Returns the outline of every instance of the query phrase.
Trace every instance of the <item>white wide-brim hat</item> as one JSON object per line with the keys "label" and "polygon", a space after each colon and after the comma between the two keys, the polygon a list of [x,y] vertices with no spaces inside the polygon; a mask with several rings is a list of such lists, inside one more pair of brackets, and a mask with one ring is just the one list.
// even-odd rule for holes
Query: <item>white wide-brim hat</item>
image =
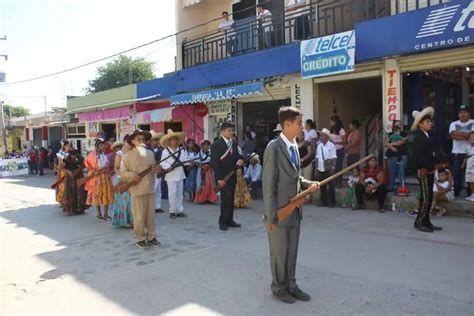
{"label": "white wide-brim hat", "polygon": [[252,153],[250,156],[250,160],[254,159],[255,160],[259,163],[260,163],[259,155],[255,153]]}
{"label": "white wide-brim hat", "polygon": [[321,133],[326,134],[329,138],[331,135],[331,133],[327,128],[324,128],[318,132]]}
{"label": "white wide-brim hat", "polygon": [[121,141],[117,141],[113,143],[111,147],[113,149],[117,148],[115,147],[123,146],[124,143]]}
{"label": "white wide-brim hat", "polygon": [[165,135],[162,133],[157,133],[152,130],[151,132],[150,130],[151,136],[150,140],[156,139],[159,140]]}
{"label": "white wide-brim hat", "polygon": [[412,114],[414,121],[411,127],[411,131],[415,131],[418,129],[418,125],[423,118],[427,116],[430,116],[432,119],[434,115],[434,111],[433,107],[425,107],[421,112],[419,111],[413,111]]}
{"label": "white wide-brim hat", "polygon": [[279,123],[278,123],[275,128],[274,130],[273,128],[273,132],[281,132],[282,130],[281,124]]}
{"label": "white wide-brim hat", "polygon": [[181,132],[174,132],[173,130],[169,129],[168,129],[166,134],[160,138],[160,144],[163,148],[167,148],[169,145],[169,141],[170,139],[175,137],[178,138],[178,145],[182,143],[185,137],[185,133]]}

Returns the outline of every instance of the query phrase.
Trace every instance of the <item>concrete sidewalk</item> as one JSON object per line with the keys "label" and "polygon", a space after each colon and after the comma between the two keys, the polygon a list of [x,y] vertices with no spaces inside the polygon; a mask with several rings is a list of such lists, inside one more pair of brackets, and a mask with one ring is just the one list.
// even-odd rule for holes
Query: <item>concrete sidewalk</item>
{"label": "concrete sidewalk", "polygon": [[414,231],[412,218],[401,213],[331,209],[308,206],[304,210],[297,274],[299,286],[314,297],[310,302],[286,305],[275,300],[271,295],[269,286],[271,281],[268,254],[268,240],[261,221],[262,203],[257,201],[248,209],[236,210],[236,220],[242,223],[243,228],[222,232],[217,227],[218,206],[185,204],[190,218],[171,221],[165,213],[157,216],[157,230],[163,247],[144,250],[135,248],[132,230],[111,228],[110,222],[96,222],[92,208],[84,216],[64,216],[54,201],[54,192],[47,187],[55,180],[51,176],[10,179],[0,179],[1,269],[2,304],[0,312],[5,315],[21,313],[38,314],[160,314],[297,315],[472,315],[474,311],[474,224],[472,219],[447,217],[433,220],[435,224],[443,226],[443,232],[430,234]]}

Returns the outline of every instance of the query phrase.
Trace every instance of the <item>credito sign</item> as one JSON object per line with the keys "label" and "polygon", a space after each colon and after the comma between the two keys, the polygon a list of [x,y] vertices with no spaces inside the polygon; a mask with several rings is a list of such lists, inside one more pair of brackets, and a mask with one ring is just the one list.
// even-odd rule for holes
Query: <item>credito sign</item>
{"label": "credito sign", "polygon": [[354,70],[355,58],[355,30],[345,32],[308,40],[301,42],[301,75],[303,79],[324,76],[334,74],[349,72]]}

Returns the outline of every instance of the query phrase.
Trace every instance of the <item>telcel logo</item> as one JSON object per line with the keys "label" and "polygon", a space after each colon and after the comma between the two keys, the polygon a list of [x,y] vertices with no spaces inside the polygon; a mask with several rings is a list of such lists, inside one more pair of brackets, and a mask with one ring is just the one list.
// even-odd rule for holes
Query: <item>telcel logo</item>
{"label": "telcel logo", "polygon": [[[469,6],[462,10],[462,15],[461,17],[456,24],[453,30],[456,32],[460,32],[465,30],[467,23],[467,27],[471,29],[474,29],[474,1],[471,1],[469,5]],[[469,22],[465,23],[468,19],[469,17]]]}
{"label": "telcel logo", "polygon": [[345,35],[341,36],[340,34],[335,34],[328,39],[324,37],[319,39],[317,42],[316,51],[316,53],[319,53],[331,50],[335,50],[339,48],[345,48],[349,43],[355,32],[354,31],[349,35]]}

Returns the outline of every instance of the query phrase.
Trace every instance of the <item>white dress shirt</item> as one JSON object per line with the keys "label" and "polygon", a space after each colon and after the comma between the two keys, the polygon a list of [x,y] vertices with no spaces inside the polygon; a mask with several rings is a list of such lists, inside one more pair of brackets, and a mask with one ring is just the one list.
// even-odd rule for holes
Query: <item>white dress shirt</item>
{"label": "white dress shirt", "polygon": [[283,140],[285,143],[287,147],[288,152],[291,159],[291,151],[290,147],[293,146],[295,149],[297,153],[298,151],[298,147],[296,141],[296,139],[291,140],[293,141],[288,140],[288,139],[283,132],[280,135],[280,136]]}
{"label": "white dress shirt", "polygon": [[[174,169],[174,170],[170,172],[165,175],[165,180],[168,181],[181,181],[185,179],[186,177],[184,171],[184,167],[180,166]],[[160,163],[160,164],[163,169],[167,169],[171,168],[171,167],[175,161],[175,158],[171,156],[171,157],[167,157],[173,152],[173,154],[179,150],[180,149],[173,150],[169,147],[165,149],[164,148],[162,156],[168,158]],[[184,160],[185,162],[185,154],[181,150],[181,154],[179,157],[179,161],[183,162]],[[180,154],[178,153],[175,155],[177,156]]]}
{"label": "white dress shirt", "polygon": [[[303,6],[307,4],[306,1],[307,0],[289,0],[287,5],[287,9],[291,11],[289,12],[292,13],[294,12],[294,17],[300,16],[304,13],[301,11],[308,9],[304,7],[299,7],[295,9],[293,9],[294,7],[299,6]],[[294,10],[291,10],[292,9]]]}
{"label": "white dress shirt", "polygon": [[318,145],[316,153],[316,157],[318,162],[318,168],[317,166],[318,171],[323,172],[328,171],[330,170],[325,170],[324,164],[324,160],[335,159],[337,159],[336,148],[334,144],[329,141],[325,144],[322,143],[322,142]]}
{"label": "white dress shirt", "polygon": [[245,178],[246,178],[253,182],[261,181],[262,179],[262,168],[261,164],[257,163],[254,167],[251,163],[248,167],[245,174]]}

